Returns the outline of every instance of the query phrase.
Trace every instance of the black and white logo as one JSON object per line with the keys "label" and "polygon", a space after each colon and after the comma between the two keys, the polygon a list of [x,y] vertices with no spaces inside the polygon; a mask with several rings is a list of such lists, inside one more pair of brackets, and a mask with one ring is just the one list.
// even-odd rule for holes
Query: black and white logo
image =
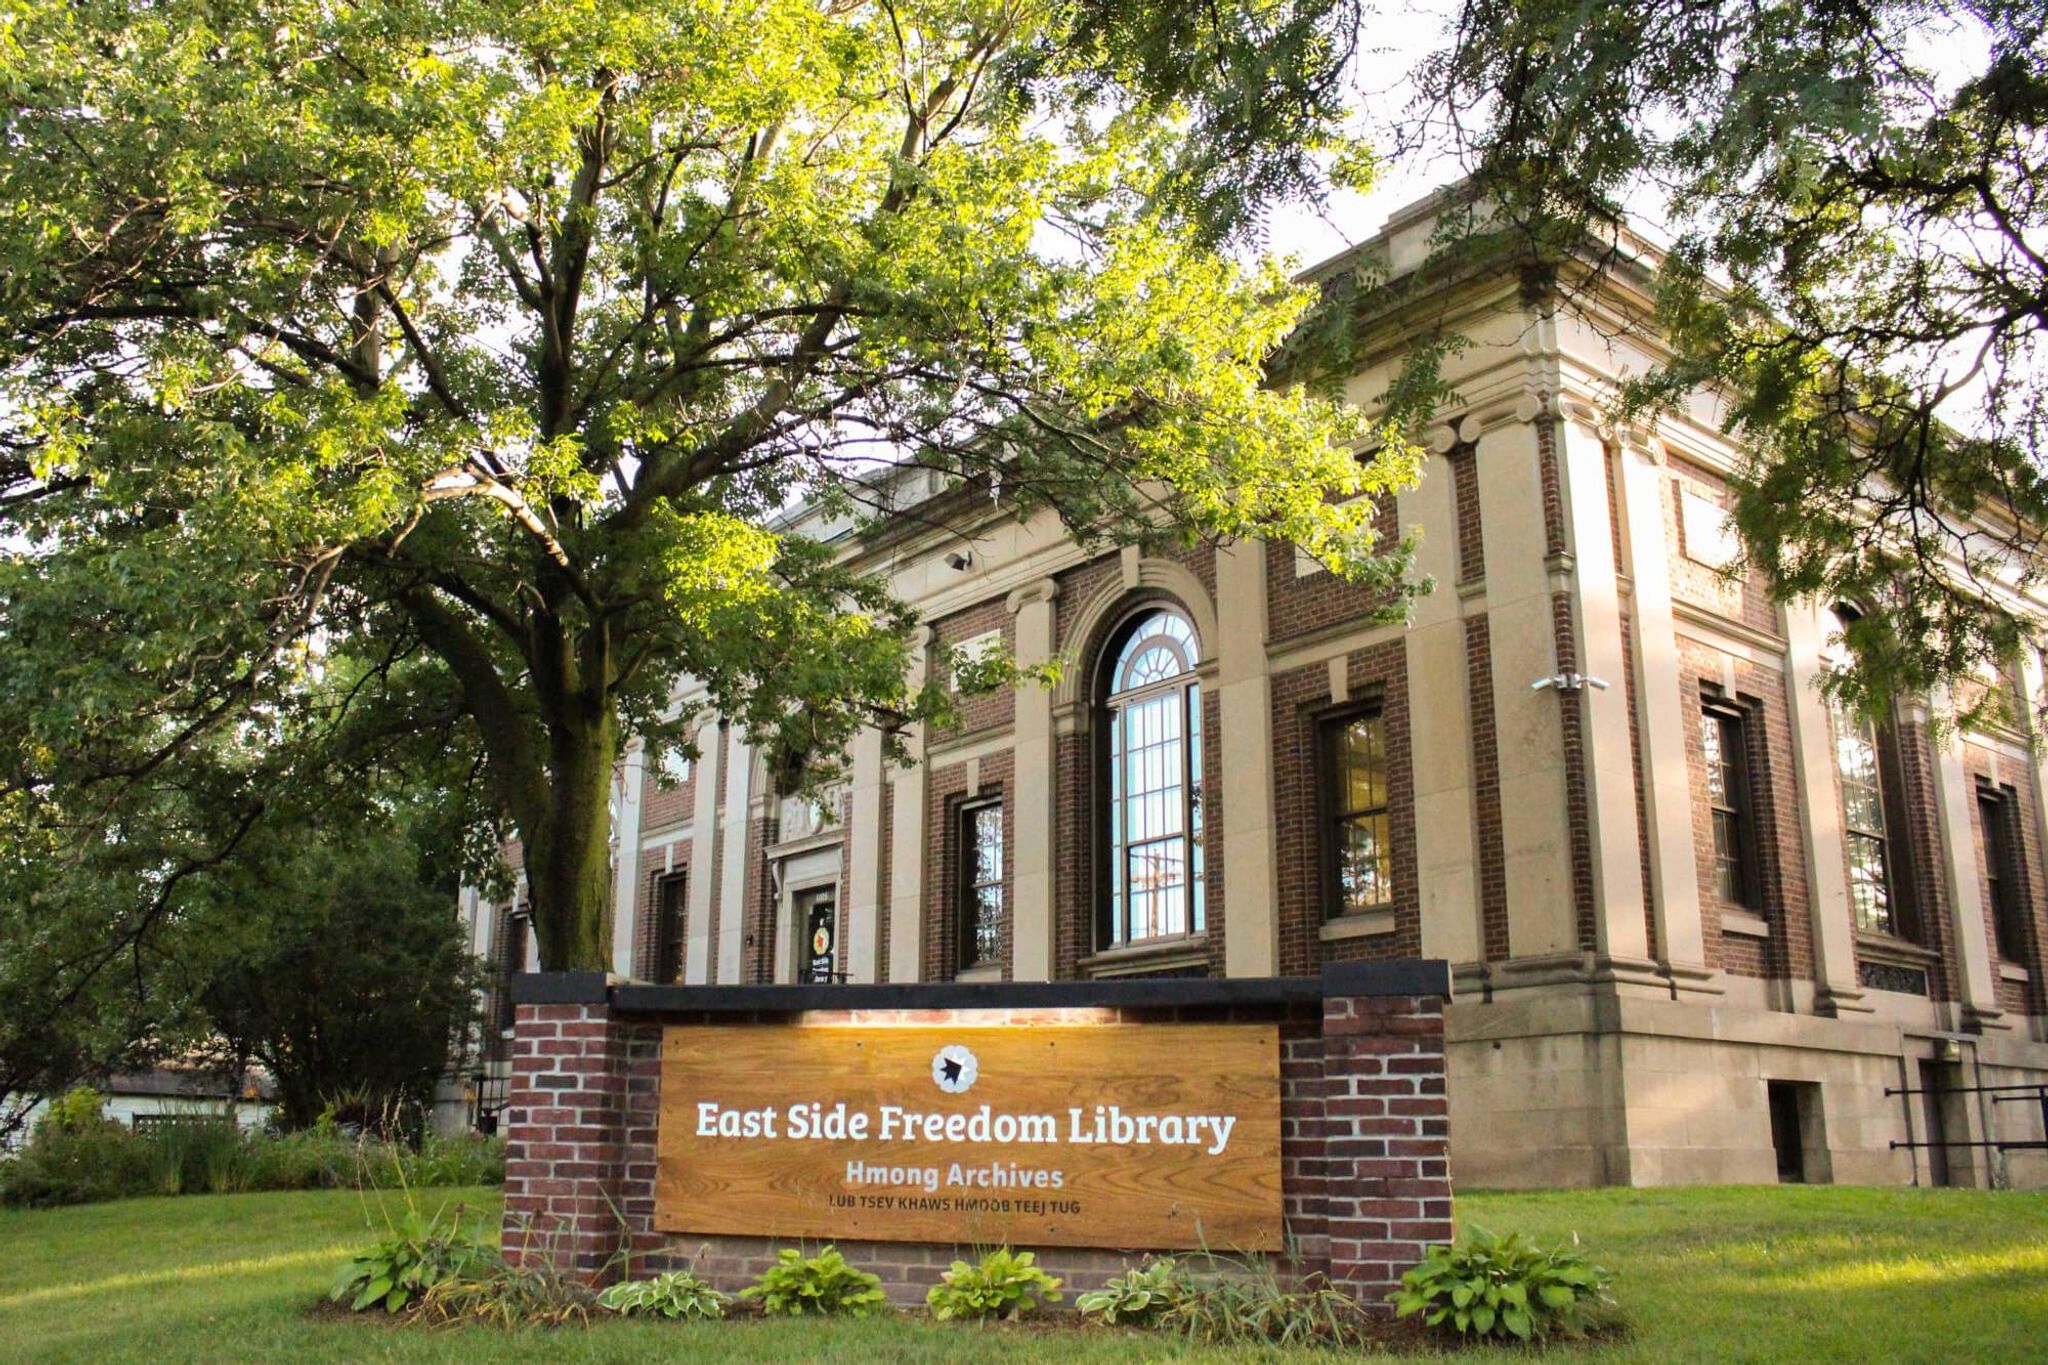
{"label": "black and white logo", "polygon": [[942,1091],[949,1094],[962,1094],[972,1087],[978,1077],[978,1062],[973,1052],[960,1044],[948,1044],[940,1049],[933,1058],[932,1071],[933,1080]]}

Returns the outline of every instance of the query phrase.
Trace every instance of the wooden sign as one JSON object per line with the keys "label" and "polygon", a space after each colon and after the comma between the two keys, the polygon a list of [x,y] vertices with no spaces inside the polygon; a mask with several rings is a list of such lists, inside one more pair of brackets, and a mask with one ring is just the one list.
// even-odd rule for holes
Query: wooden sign
{"label": "wooden sign", "polygon": [[744,1234],[791,1240],[868,1239],[1013,1246],[1060,1245],[1156,1249],[1279,1250],[1282,1222],[1277,1028],[1258,1024],[1077,1025],[1003,1027],[715,1025],[666,1028],[661,1081],[655,1226],[666,1233]]}

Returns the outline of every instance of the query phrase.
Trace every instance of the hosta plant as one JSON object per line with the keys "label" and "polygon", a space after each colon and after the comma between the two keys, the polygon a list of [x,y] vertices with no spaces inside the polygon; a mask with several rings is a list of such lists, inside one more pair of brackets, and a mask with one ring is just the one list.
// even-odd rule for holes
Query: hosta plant
{"label": "hosta plant", "polygon": [[887,1301],[879,1277],[850,1265],[834,1247],[828,1246],[815,1256],[805,1257],[799,1250],[787,1247],[778,1252],[777,1261],[739,1296],[759,1300],[766,1315],[868,1317],[887,1311]]}
{"label": "hosta plant", "polygon": [[1105,1324],[1144,1327],[1158,1326],[1192,1291],[1190,1280],[1174,1258],[1157,1258],[1108,1281],[1103,1288],[1079,1295],[1075,1305],[1083,1315],[1100,1318]]}
{"label": "hosta plant", "polygon": [[626,1281],[609,1286],[597,1297],[600,1306],[626,1316],[659,1316],[677,1320],[714,1319],[724,1316],[730,1298],[689,1269],[679,1269],[642,1280]]}
{"label": "hosta plant", "polygon": [[1013,1319],[1045,1303],[1060,1301],[1059,1281],[1036,1266],[1034,1252],[997,1248],[987,1253],[978,1264],[957,1259],[928,1292],[927,1303],[935,1319]]}
{"label": "hosta plant", "polygon": [[331,1288],[330,1298],[356,1313],[380,1306],[394,1314],[414,1305],[435,1285],[481,1268],[496,1258],[493,1252],[463,1220],[459,1209],[451,1213],[443,1209],[430,1216],[413,1206],[390,1230],[391,1235],[343,1264]]}
{"label": "hosta plant", "polygon": [[1426,1324],[1476,1338],[1541,1338],[1553,1330],[1581,1331],[1591,1310],[1608,1304],[1609,1272],[1584,1260],[1574,1245],[1543,1249],[1513,1233],[1503,1238],[1476,1228],[1458,1245],[1433,1247],[1423,1262],[1403,1276],[1402,1287],[1393,1296],[1398,1317],[1422,1313]]}

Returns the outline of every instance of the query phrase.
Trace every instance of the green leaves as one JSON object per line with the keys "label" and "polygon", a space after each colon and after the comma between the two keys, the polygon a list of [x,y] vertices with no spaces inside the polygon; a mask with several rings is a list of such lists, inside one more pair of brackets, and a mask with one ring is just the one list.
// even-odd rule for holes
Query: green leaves
{"label": "green leaves", "polygon": [[1102,1289],[1081,1294],[1076,1300],[1076,1307],[1085,1316],[1099,1316],[1105,1324],[1150,1327],[1163,1324],[1196,1289],[1190,1277],[1174,1258],[1159,1257],[1108,1281]]}
{"label": "green leaves", "polygon": [[686,1268],[664,1273],[645,1280],[625,1281],[606,1287],[596,1298],[600,1306],[626,1316],[658,1316],[674,1320],[716,1319],[724,1316],[729,1298],[692,1271]]}
{"label": "green leaves", "polygon": [[941,1321],[955,1319],[1014,1319],[1042,1305],[1060,1301],[1059,1281],[1036,1266],[1034,1252],[996,1248],[985,1254],[978,1264],[957,1259],[927,1293],[927,1302],[933,1317]]}
{"label": "green leaves", "polygon": [[792,786],[829,782],[861,725],[941,719],[944,690],[907,683],[915,615],[852,556],[911,516],[903,489],[939,496],[985,479],[1017,515],[1058,514],[1085,540],[1181,547],[1201,537],[1285,537],[1405,609],[1409,547],[1375,542],[1371,508],[1414,480],[1417,455],[1393,426],[1371,429],[1330,393],[1328,358],[1304,346],[1272,366],[1311,301],[1279,265],[1248,266],[1218,245],[1248,243],[1274,203],[1322,194],[1322,160],[1355,181],[1368,159],[1343,136],[1339,78],[1358,18],[1354,0],[1239,6],[935,3],[886,9],[791,0],[481,0],[480,4],[177,0],[143,14],[121,0],[18,0],[6,31],[11,102],[0,161],[0,622],[13,667],[0,683],[0,769],[9,784],[64,795],[76,831],[88,787],[166,773],[205,736],[245,749],[242,797],[400,746],[463,775],[475,847],[507,825],[521,836],[547,965],[600,966],[607,778],[625,742],[672,743],[695,726],[672,708],[681,679],[696,679]]}
{"label": "green leaves", "polygon": [[[1591,255],[1624,209],[1663,215],[1676,237],[1655,278],[1656,326],[1671,356],[1623,386],[1615,414],[1625,422],[1667,416],[1716,421],[1743,451],[1732,511],[1752,570],[1774,598],[1853,603],[1884,627],[1849,645],[1852,662],[1830,685],[1858,710],[1974,685],[1979,672],[2007,668],[2025,638],[2040,634],[2041,526],[2048,523],[2048,334],[2036,305],[2048,290],[2048,260],[2036,248],[2048,224],[2039,168],[2048,157],[2048,31],[2036,7],[1959,8],[1910,0],[1856,6],[1779,0],[1736,10],[1676,3],[1588,6],[1572,0],[1489,1],[1462,8],[1455,45],[1432,61],[1424,80],[1434,99],[1461,109],[1487,104],[1476,174],[1501,211],[1493,226],[1531,249],[1537,270],[1599,269]],[[1985,717],[1959,701],[1956,719],[1969,724]]]}
{"label": "green leaves", "polygon": [[1502,1239],[1476,1228],[1456,1246],[1433,1246],[1424,1261],[1403,1275],[1402,1287],[1392,1295],[1398,1317],[1423,1314],[1425,1323],[1480,1337],[1509,1336],[1525,1341],[1545,1336],[1552,1330],[1583,1331],[1592,1311],[1610,1306],[1607,1272],[1584,1261],[1574,1249],[1539,1250],[1513,1233]]}
{"label": "green leaves", "polygon": [[887,1310],[887,1299],[878,1276],[849,1265],[835,1247],[828,1246],[810,1258],[791,1247],[777,1252],[777,1261],[750,1286],[740,1292],[740,1297],[758,1299],[767,1315],[803,1316],[808,1315],[863,1317],[876,1315]]}
{"label": "green leaves", "polygon": [[343,1264],[337,1273],[328,1295],[333,1302],[346,1302],[351,1312],[363,1312],[380,1306],[393,1316],[413,1305],[434,1286],[475,1271],[494,1259],[494,1254],[462,1220],[461,1210],[439,1209],[429,1218],[416,1207],[410,1207],[388,1238]]}

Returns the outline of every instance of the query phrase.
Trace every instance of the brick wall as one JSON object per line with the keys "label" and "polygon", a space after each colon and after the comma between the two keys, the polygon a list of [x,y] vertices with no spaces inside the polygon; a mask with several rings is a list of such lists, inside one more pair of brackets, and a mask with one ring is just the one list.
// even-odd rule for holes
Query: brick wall
{"label": "brick wall", "polygon": [[1774,635],[1778,634],[1778,609],[1771,600],[1762,572],[1753,570],[1732,579],[1720,569],[1697,561],[1686,555],[1681,523],[1681,499],[1687,490],[1725,507],[1732,496],[1725,481],[1712,471],[1686,461],[1673,460],[1673,478],[1664,484],[1661,498],[1664,523],[1662,528],[1673,595],[1755,630]]}
{"label": "brick wall", "polygon": [[[966,1009],[946,987],[921,988],[943,1007],[900,1009],[904,988],[821,987],[839,1001],[890,989],[891,1008],[810,1009],[805,1019],[819,1023],[1052,1026],[1080,1022],[1272,1021],[1281,1033],[1282,1197],[1291,1254],[1279,1267],[1291,1276],[1322,1274],[1379,1313],[1401,1274],[1452,1232],[1442,1010],[1449,981],[1445,963],[1334,967],[1320,980],[1273,981],[1264,996],[1189,997],[1186,1005],[1167,1004],[1154,982],[1144,1004],[1029,1003],[1019,993],[1045,988],[993,987],[1018,998]],[[653,1227],[663,1024],[786,1020],[789,1012],[725,1007],[727,988],[642,988],[625,1008],[596,973],[521,977],[512,1077],[503,1127],[508,1142],[504,1247],[515,1262],[546,1257],[592,1280],[617,1276],[625,1252],[636,1276],[687,1263],[725,1290],[737,1289],[764,1269],[781,1243],[765,1238],[661,1233]],[[943,1267],[975,1247],[859,1240],[839,1244],[851,1261],[878,1274],[897,1302],[918,1304]],[[1141,1248],[1043,1248],[1039,1260],[1074,1293],[1096,1286],[1146,1254]],[[1134,998],[1126,984],[1098,989],[1106,1000]],[[817,993],[791,988],[791,1011]],[[1172,983],[1196,991],[1208,983]]]}
{"label": "brick wall", "polygon": [[696,778],[701,766],[701,758],[690,763],[688,778],[671,786],[662,786],[665,776],[654,762],[644,765],[641,795],[641,831],[643,835],[656,833],[687,822],[693,817],[696,792]]}
{"label": "brick wall", "polygon": [[[1289,542],[1266,543],[1269,638],[1277,643],[1348,623],[1361,623],[1394,600],[1392,593],[1345,580],[1320,568],[1303,576],[1297,569],[1297,552]],[[1375,508],[1374,524],[1384,546],[1390,546],[1400,535],[1396,500],[1389,496]]]}
{"label": "brick wall", "polygon": [[[1003,598],[996,598],[932,623],[935,656],[939,647],[955,647],[990,632],[998,635],[1003,651],[1015,651],[1015,622]],[[1013,724],[1016,692],[1010,688],[1000,688],[993,692],[960,699],[959,726],[933,732],[933,740],[1001,728]]]}
{"label": "brick wall", "polygon": [[[2044,880],[2030,759],[1983,744],[1967,744],[1963,752],[1964,765],[1975,789],[1981,784],[1996,788],[2010,803],[2008,830],[2017,884],[2012,890],[2019,906],[2022,932],[2021,957],[2002,959],[2027,971],[2027,981],[1996,980],[2000,1007],[2014,1015],[2048,1014],[2048,979],[2044,979],[2044,943],[2048,943],[2048,899],[2044,899]],[[2002,964],[1990,890],[1984,833],[1974,800],[1970,810],[1985,917],[1986,942],[1991,952],[1994,974]]]}
{"label": "brick wall", "polygon": [[[1707,965],[1741,976],[1815,978],[1812,923],[1789,709],[1789,685],[1782,672],[1683,637],[1678,642],[1681,715],[1684,719],[1693,833]],[[1753,912],[1765,920],[1771,934],[1767,941],[1723,932],[1722,913],[1742,908],[1725,904],[1718,895],[1711,809],[1707,795],[1701,711],[1709,695],[1735,706],[1744,716],[1760,902]]]}
{"label": "brick wall", "polygon": [[1342,705],[1378,706],[1382,718],[1388,785],[1388,808],[1392,829],[1395,932],[1324,942],[1319,935],[1325,919],[1322,865],[1322,814],[1319,802],[1319,729],[1325,715],[1342,710],[1331,699],[1328,664],[1320,662],[1273,675],[1271,683],[1278,883],[1279,971],[1304,974],[1334,960],[1412,956],[1420,952],[1420,899],[1417,878],[1405,643],[1397,641],[1348,655],[1346,664],[1348,698]]}

